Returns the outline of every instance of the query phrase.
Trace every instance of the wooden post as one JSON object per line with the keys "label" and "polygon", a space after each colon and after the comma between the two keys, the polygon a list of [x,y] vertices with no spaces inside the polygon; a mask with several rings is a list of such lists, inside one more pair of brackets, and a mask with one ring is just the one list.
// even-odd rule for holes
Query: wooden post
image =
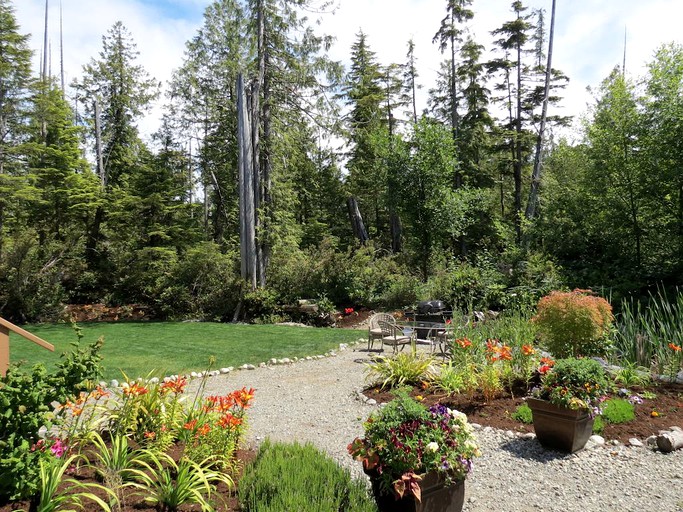
{"label": "wooden post", "polygon": [[0,376],[4,377],[9,367],[9,329],[3,325],[0,325]]}
{"label": "wooden post", "polygon": [[23,329],[0,317],[0,376],[4,377],[9,367],[9,332],[11,331],[40,346],[50,351],[54,351],[54,346],[38,337]]}

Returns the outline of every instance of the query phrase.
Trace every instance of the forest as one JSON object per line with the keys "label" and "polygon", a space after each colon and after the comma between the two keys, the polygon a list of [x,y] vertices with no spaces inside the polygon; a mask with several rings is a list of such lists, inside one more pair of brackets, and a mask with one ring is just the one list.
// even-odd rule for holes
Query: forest
{"label": "forest", "polygon": [[[365,33],[357,32],[347,68],[329,58],[330,36],[316,33],[314,21],[303,16],[312,0],[216,0],[206,8],[201,29],[186,43],[184,60],[168,85],[161,128],[145,143],[136,127],[160,94],[160,83],[138,64],[135,38],[119,20],[103,35],[101,50],[68,87],[43,64],[35,74],[27,35],[20,32],[11,0],[0,0],[0,316],[19,323],[59,319],[66,304],[142,305],[155,319],[180,319],[277,321],[286,317],[284,306],[302,299],[315,299],[324,310],[343,308],[399,309],[427,299],[443,300],[454,311],[528,309],[552,289],[589,288],[618,304],[683,285],[683,46],[673,42],[658,49],[642,76],[631,76],[618,66],[592,89],[595,99],[582,123],[580,139],[570,143],[557,135],[570,120],[557,114],[568,76],[552,66],[554,12],[527,9],[521,1],[510,2],[509,21],[491,29],[494,48],[485,48],[464,29],[476,13],[472,0],[444,0],[441,13],[434,13],[434,50],[444,57],[436,83],[421,83],[411,40],[402,63],[379,62]],[[427,90],[428,106],[420,112],[415,105],[418,87]],[[248,164],[253,173],[246,201],[241,170]],[[250,205],[251,232],[244,227],[245,204]]]}

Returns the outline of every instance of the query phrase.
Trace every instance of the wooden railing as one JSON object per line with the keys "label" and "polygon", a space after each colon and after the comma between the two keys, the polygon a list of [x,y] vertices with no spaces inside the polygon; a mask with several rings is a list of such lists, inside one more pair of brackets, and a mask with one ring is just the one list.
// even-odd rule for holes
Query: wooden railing
{"label": "wooden railing", "polygon": [[10,363],[9,336],[10,331],[25,338],[26,339],[50,351],[54,351],[54,346],[29,332],[0,317],[0,376],[5,376]]}

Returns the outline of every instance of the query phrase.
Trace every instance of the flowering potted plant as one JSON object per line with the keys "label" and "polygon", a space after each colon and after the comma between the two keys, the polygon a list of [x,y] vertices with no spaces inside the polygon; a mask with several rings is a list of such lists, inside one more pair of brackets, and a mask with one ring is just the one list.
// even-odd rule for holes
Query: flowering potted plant
{"label": "flowering potted plant", "polygon": [[462,509],[464,494],[464,481],[472,468],[472,459],[479,454],[478,445],[465,415],[441,405],[435,405],[428,408],[411,398],[404,392],[399,392],[397,398],[369,417],[365,423],[365,437],[355,439],[348,447],[349,454],[363,462],[364,470],[370,477],[374,494],[380,511],[397,511],[426,512],[433,510],[456,512]]}
{"label": "flowering potted plant", "polygon": [[552,364],[546,361],[539,371],[542,373],[540,385],[532,390],[532,396],[528,400],[528,404],[532,411],[534,428],[539,442],[545,446],[572,453],[583,448],[591,434],[594,416],[600,413],[599,405],[604,398],[608,383],[604,370],[597,360],[568,358],[559,360]]}

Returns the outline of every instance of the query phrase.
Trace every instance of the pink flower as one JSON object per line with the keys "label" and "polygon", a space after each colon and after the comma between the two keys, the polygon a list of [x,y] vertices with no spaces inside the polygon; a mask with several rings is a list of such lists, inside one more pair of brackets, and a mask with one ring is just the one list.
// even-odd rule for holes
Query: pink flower
{"label": "pink flower", "polygon": [[50,448],[50,449],[54,456],[58,458],[62,457],[67,450],[68,446],[65,443],[58,439],[54,443]]}

